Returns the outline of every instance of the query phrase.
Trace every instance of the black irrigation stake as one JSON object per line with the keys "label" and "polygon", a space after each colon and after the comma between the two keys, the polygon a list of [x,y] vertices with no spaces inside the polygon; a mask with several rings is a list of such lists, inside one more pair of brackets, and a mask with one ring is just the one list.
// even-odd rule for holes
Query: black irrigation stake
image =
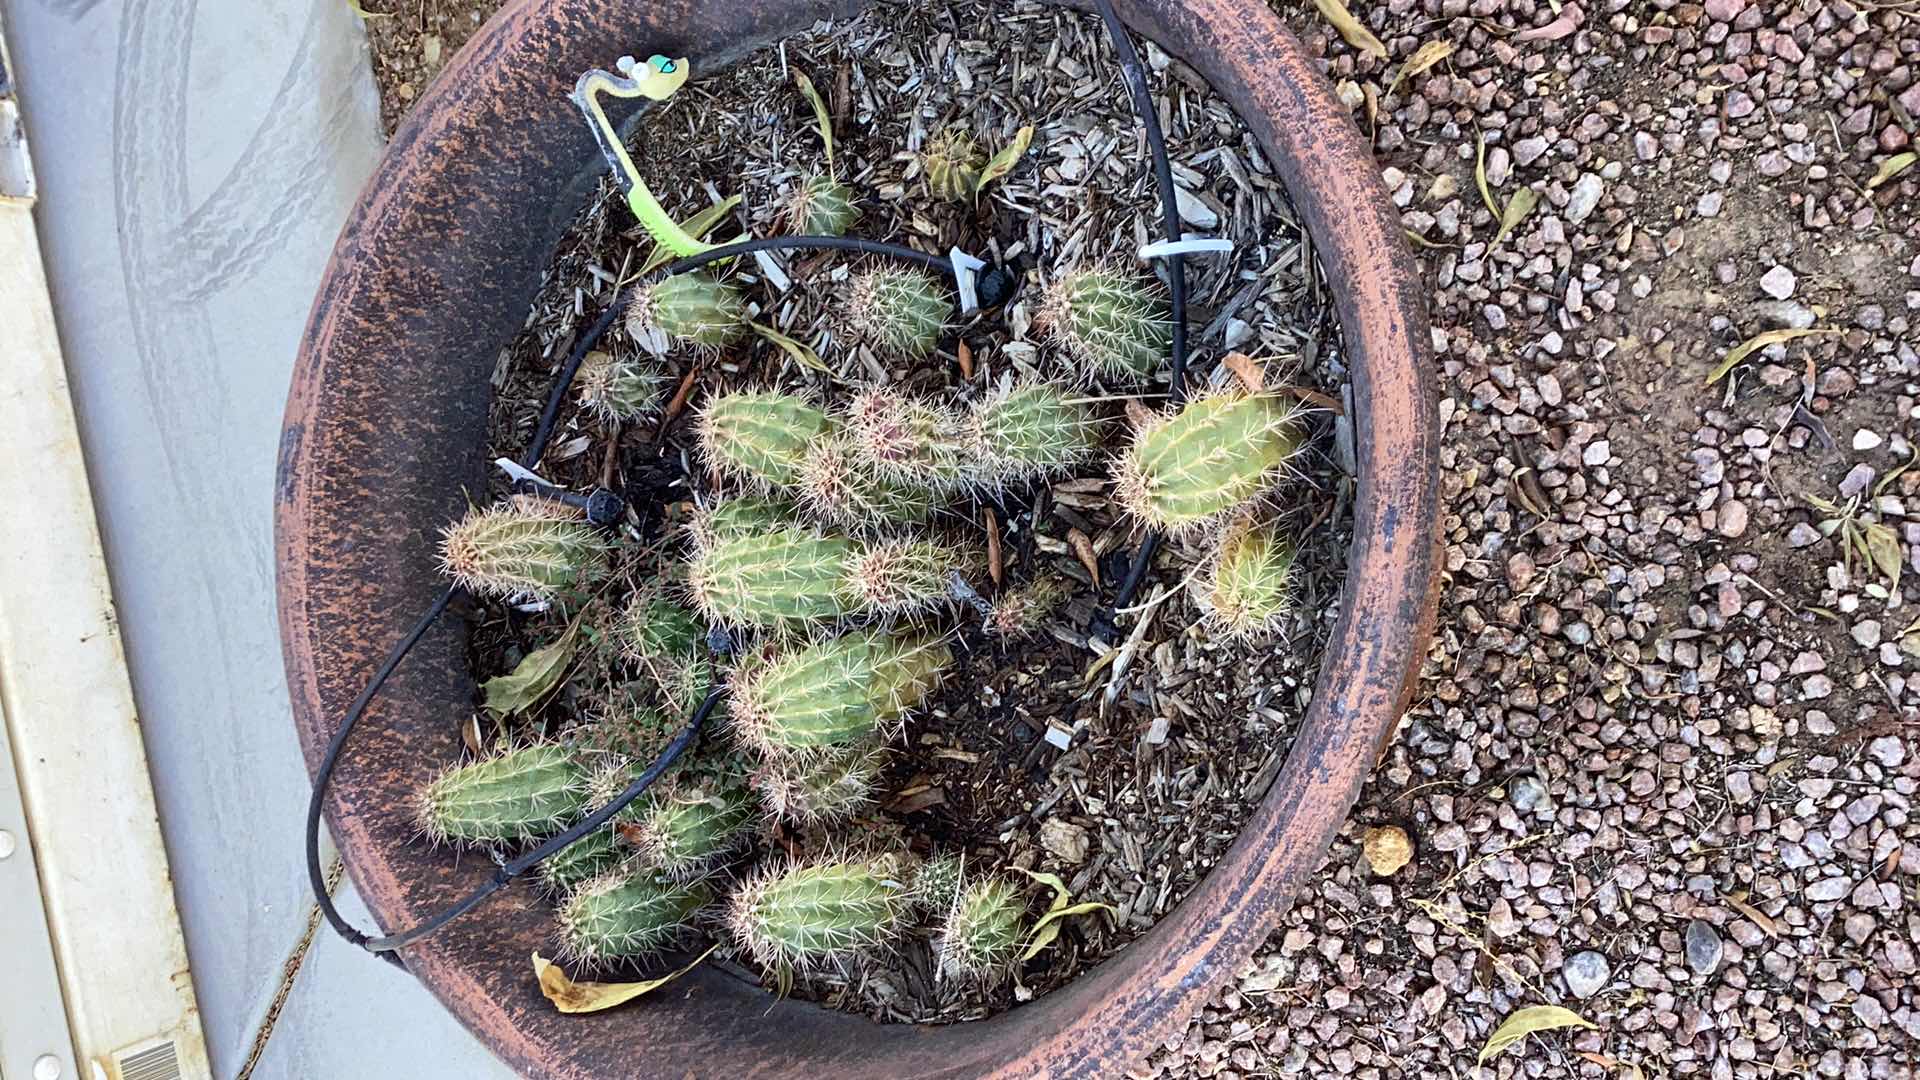
{"label": "black irrigation stake", "polygon": [[[309,881],[317,904],[329,925],[344,939],[405,969],[397,951],[431,934],[472,909],[553,854],[600,827],[646,791],[696,739],[725,688],[716,686],[688,719],[688,723],[654,762],[613,801],[538,847],[501,865],[482,886],[417,926],[375,939],[348,923],[331,900],[320,861],[318,841],[326,791],[351,732],[392,673],[450,606],[459,589],[449,585],[391,652],[344,715],[316,769],[306,820],[305,851]],[[1168,238],[1178,240],[1181,232],[1168,155],[1138,52],[1109,0],[1095,1],[1112,39],[1136,110],[1145,128]],[[732,257],[773,250],[834,250],[891,257],[953,277],[957,270],[950,259],[897,245],[855,238],[827,237],[768,237],[721,245],[669,264],[659,276],[668,277]],[[520,465],[530,472],[535,470],[553,434],[567,392],[586,354],[606,333],[625,305],[616,301],[602,313],[569,352]],[[1169,400],[1177,404],[1185,398],[1186,332],[1186,284],[1181,254],[1167,254],[1173,328]],[[1016,281],[1001,267],[988,267],[978,277],[982,305],[995,307],[1010,296]],[[600,496],[619,497],[599,490],[585,497],[534,483],[532,487],[617,523],[620,512]],[[1133,595],[1159,543],[1158,533],[1148,535],[1117,597],[1115,607],[1124,606]]]}

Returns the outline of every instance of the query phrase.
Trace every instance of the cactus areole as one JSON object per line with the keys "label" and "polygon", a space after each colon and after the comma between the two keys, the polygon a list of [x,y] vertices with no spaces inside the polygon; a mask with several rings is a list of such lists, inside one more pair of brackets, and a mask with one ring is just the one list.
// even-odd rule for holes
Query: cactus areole
{"label": "cactus areole", "polygon": [[[1281,770],[1236,843],[1178,907],[1125,949],[1054,993],[982,1022],[938,1028],[886,1026],[766,992],[706,965],[641,1003],[586,1018],[563,1016],[538,995],[525,958],[553,944],[546,905],[497,899],[404,951],[405,965],[508,1066],[531,1077],[730,1076],[877,1078],[1116,1076],[1178,1029],[1265,938],[1338,831],[1405,699],[1432,624],[1437,508],[1436,401],[1419,277],[1366,143],[1308,55],[1263,0],[1127,0],[1120,8],[1133,29],[1193,66],[1246,121],[1312,238],[1342,326],[1343,355],[1352,374],[1356,504],[1344,593],[1309,709]],[[437,524],[458,518],[488,432],[487,364],[519,329],[556,244],[577,180],[605,175],[600,150],[559,88],[619,55],[669,49],[690,57],[696,77],[721,58],[864,5],[796,0],[716,0],[700,4],[610,4],[595,0],[513,0],[456,56],[403,122],[347,225],[322,282],[300,353],[278,459],[276,502],[280,617],[294,717],[310,765],[317,766],[350,704],[436,591]],[[358,891],[383,927],[415,926],[495,873],[488,858],[453,858],[418,842],[410,797],[462,751],[459,730],[474,694],[461,630],[449,619],[427,633],[384,689],[341,762],[323,809]],[[624,892],[602,883],[578,909],[579,945],[606,956],[646,934],[648,904],[682,902],[671,880]],[[660,330],[729,337],[732,325],[707,330],[724,297],[691,315],[669,305]],[[891,915],[877,889],[872,914]],[[640,160],[672,148],[640,147]]]}

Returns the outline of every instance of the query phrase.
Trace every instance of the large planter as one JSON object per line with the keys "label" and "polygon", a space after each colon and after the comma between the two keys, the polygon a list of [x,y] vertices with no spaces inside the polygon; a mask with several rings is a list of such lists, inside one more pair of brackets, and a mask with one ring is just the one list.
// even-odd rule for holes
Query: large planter
{"label": "large planter", "polygon": [[[549,946],[549,910],[518,886],[404,954],[408,966],[490,1049],[527,1074],[558,1077],[1114,1077],[1177,1027],[1258,945],[1327,850],[1404,705],[1430,633],[1436,578],[1437,442],[1435,399],[1420,281],[1367,147],[1308,56],[1261,0],[1120,0],[1126,21],[1205,74],[1259,136],[1312,236],[1338,307],[1352,379],[1359,485],[1346,591],[1307,718],[1272,789],[1223,860],[1154,930],[1066,988],[989,1021],[942,1028],[887,1026],[771,995],[709,966],[634,1006],[585,1017],[560,1016],[538,995],[527,956]],[[397,133],[334,250],[301,348],[282,439],[277,512],[280,616],[296,726],[311,764],[371,671],[440,587],[434,537],[482,475],[489,374],[499,350],[519,328],[559,233],[604,163],[565,95],[579,73],[625,54],[691,55],[695,73],[860,3],[817,0],[520,0],[495,17],[452,62]],[[334,781],[328,819],[357,889],[385,928],[414,924],[481,881],[492,869],[485,859],[458,859],[415,842],[408,796],[431,771],[457,757],[474,686],[462,660],[464,627],[448,619],[415,650],[362,723]]]}

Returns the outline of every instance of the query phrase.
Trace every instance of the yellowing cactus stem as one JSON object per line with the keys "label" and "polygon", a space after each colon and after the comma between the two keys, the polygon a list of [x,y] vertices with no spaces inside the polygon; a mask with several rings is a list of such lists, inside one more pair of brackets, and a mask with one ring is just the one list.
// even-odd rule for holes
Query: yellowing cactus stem
{"label": "yellowing cactus stem", "polygon": [[1172,415],[1159,417],[1141,428],[1115,465],[1116,495],[1123,506],[1146,524],[1174,533],[1189,533],[1214,525],[1252,501],[1274,483],[1301,450],[1300,407],[1289,400],[1266,394],[1219,392],[1196,398]]}
{"label": "yellowing cactus stem", "polygon": [[1222,536],[1205,570],[1193,582],[1197,600],[1213,625],[1225,638],[1262,636],[1281,631],[1292,608],[1292,578],[1294,550],[1271,525],[1257,525],[1245,520],[1233,524]]}
{"label": "yellowing cactus stem", "polygon": [[589,582],[605,574],[608,543],[601,534],[561,504],[526,497],[488,507],[471,509],[462,519],[442,531],[441,567],[459,586],[473,592],[502,599],[525,595],[551,601],[563,591]]}

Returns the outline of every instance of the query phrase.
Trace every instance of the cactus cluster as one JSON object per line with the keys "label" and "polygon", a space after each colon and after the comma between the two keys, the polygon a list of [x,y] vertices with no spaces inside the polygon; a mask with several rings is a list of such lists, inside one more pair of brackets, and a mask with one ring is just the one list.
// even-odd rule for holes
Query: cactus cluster
{"label": "cactus cluster", "polygon": [[845,433],[836,433],[817,440],[806,453],[795,488],[800,503],[814,519],[848,532],[862,532],[925,521],[937,507],[933,491],[885,475],[855,451]]}
{"label": "cactus cluster", "polygon": [[1001,487],[1060,474],[1083,462],[1096,449],[1099,424],[1085,404],[1078,403],[1059,387],[1041,381],[1008,385],[974,402],[966,421],[970,476],[978,486]]}
{"label": "cactus cluster", "polygon": [[583,409],[605,422],[611,423],[635,418],[645,413],[659,396],[666,382],[663,372],[635,358],[618,358],[606,352],[592,351],[584,357],[575,377],[575,391]]}
{"label": "cactus cluster", "polygon": [[932,352],[942,328],[954,308],[943,285],[923,270],[882,266],[854,276],[845,312],[849,327],[856,336],[885,351],[913,360]]}
{"label": "cactus cluster", "polygon": [[1197,601],[1213,626],[1227,638],[1263,636],[1280,630],[1292,608],[1291,581],[1295,552],[1274,527],[1241,520],[1229,526],[1223,533],[1202,573],[1196,576],[1193,586]]}
{"label": "cactus cluster", "polygon": [[1054,614],[1067,599],[1068,589],[1061,580],[1051,577],[1040,577],[1022,587],[1005,591],[992,602],[986,613],[983,628],[989,635],[1010,640],[1019,640],[1038,634],[1045,619]]}
{"label": "cactus cluster", "polygon": [[886,758],[884,750],[870,746],[826,750],[803,755],[784,754],[767,758],[753,779],[753,784],[772,815],[803,825],[825,825],[853,817],[871,805]]}
{"label": "cactus cluster", "polygon": [[613,826],[609,825],[592,832],[543,860],[535,870],[543,887],[554,893],[564,893],[619,866],[626,856]]}
{"label": "cactus cluster", "polygon": [[923,146],[918,157],[931,195],[940,200],[958,203],[972,200],[979,187],[981,172],[986,164],[986,155],[971,135],[961,128],[949,127],[930,138]]}
{"label": "cactus cluster", "polygon": [[887,738],[898,719],[932,692],[952,657],[950,649],[938,639],[896,636],[875,631],[853,631],[842,636],[797,647],[768,646],[741,661],[732,674],[729,720],[736,739],[749,750],[771,759],[828,748],[848,747]]}
{"label": "cactus cluster", "polygon": [[981,878],[963,886],[946,910],[939,933],[937,954],[939,972],[943,977],[989,981],[1008,971],[1024,943],[1027,902],[1019,887],[997,876]]}
{"label": "cactus cluster", "polygon": [[1070,357],[1094,372],[1129,383],[1147,379],[1167,358],[1173,334],[1167,306],[1156,289],[1136,277],[1113,269],[1095,268],[1069,272],[1048,283],[1037,316],[1037,323],[1065,349]]}
{"label": "cactus cluster", "polygon": [[677,602],[656,582],[635,591],[621,612],[615,634],[624,657],[645,674],[661,707],[676,715],[684,715],[699,705],[713,685],[714,673],[705,648],[706,629],[693,613]]}
{"label": "cactus cluster", "polygon": [[745,840],[755,822],[755,802],[743,776],[737,774],[713,776],[688,775],[684,768],[669,780],[649,791],[632,831],[635,846],[647,864],[678,878],[692,877],[707,869],[733,851]]}
{"label": "cactus cluster", "polygon": [[660,338],[693,346],[712,348],[728,344],[747,334],[747,311],[745,302],[737,288],[705,273],[693,272],[671,276],[637,290],[629,302],[624,323],[629,334],[637,342],[658,345]]}
{"label": "cactus cluster", "polygon": [[861,213],[852,189],[826,175],[811,175],[800,181],[790,196],[785,209],[787,220],[796,235],[843,237],[859,218]]}
{"label": "cactus cluster", "polygon": [[918,902],[937,916],[944,917],[958,899],[965,876],[965,862],[962,856],[952,853],[944,853],[929,858],[921,863],[914,881]]}
{"label": "cactus cluster", "polygon": [[563,956],[589,966],[654,953],[677,939],[696,913],[715,901],[711,886],[700,880],[679,880],[659,870],[631,864],[590,879],[569,893],[560,907],[558,918]]}
{"label": "cactus cluster", "polygon": [[688,584],[693,603],[709,620],[720,625],[794,631],[857,615],[892,617],[907,615],[941,602],[947,594],[946,574],[955,566],[955,551],[929,540],[858,540],[795,524],[766,530],[734,532],[695,551],[689,565]]}
{"label": "cactus cluster", "polygon": [[745,390],[716,395],[708,401],[698,417],[697,434],[705,461],[713,471],[764,492],[792,487],[799,481],[809,447],[831,431],[833,424],[827,413],[799,395],[763,390]]}
{"label": "cactus cluster", "polygon": [[903,854],[796,862],[782,867],[766,869],[737,889],[730,901],[726,921],[735,939],[763,966],[775,970],[811,969],[876,949],[905,929],[914,906],[911,859]]}
{"label": "cactus cluster", "polygon": [[1115,463],[1116,494],[1124,509],[1149,525],[1174,533],[1191,533],[1216,524],[1268,490],[1300,452],[1302,441],[1299,405],[1275,395],[1222,391],[1195,398],[1173,414],[1157,416],[1142,426]]}
{"label": "cactus cluster", "polygon": [[494,506],[470,509],[461,519],[443,530],[440,548],[441,568],[462,588],[478,594],[508,599],[525,595],[544,600],[556,599],[561,593],[596,580],[606,572],[609,543],[600,533],[561,503],[530,497],[518,497]]}
{"label": "cactus cluster", "polygon": [[564,747],[555,744],[536,744],[508,750],[445,770],[423,787],[415,806],[415,821],[423,834],[434,841],[488,844],[520,843],[553,834],[576,819],[588,803],[590,787],[588,773]]}

